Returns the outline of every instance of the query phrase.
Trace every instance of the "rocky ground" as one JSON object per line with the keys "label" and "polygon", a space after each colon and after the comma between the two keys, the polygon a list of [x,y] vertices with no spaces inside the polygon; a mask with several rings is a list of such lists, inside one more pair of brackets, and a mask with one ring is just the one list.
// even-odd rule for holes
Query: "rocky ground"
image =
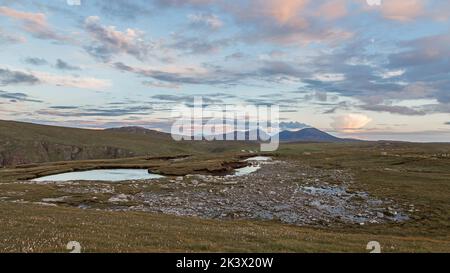
{"label": "rocky ground", "polygon": [[[75,206],[84,209],[135,211],[155,212],[176,215],[220,219],[248,219],[273,220],[296,225],[328,226],[346,224],[368,225],[393,221],[405,221],[416,211],[413,204],[397,204],[391,200],[380,200],[363,191],[353,190],[355,182],[350,171],[312,168],[297,161],[271,161],[251,163],[255,166],[261,166],[255,173],[239,176],[220,176],[190,175],[182,177],[168,177],[143,181],[129,181],[117,183],[83,182],[38,182],[42,184],[54,187],[55,195],[37,200],[28,198],[26,193],[0,197],[0,202],[30,202],[42,205]],[[14,183],[31,184],[39,183],[27,181]]]}

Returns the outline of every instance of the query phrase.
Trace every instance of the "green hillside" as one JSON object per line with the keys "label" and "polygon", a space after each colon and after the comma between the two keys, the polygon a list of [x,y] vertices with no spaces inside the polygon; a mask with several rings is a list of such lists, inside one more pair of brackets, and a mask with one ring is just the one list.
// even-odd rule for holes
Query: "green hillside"
{"label": "green hillside", "polygon": [[181,154],[192,154],[231,151],[237,151],[248,147],[249,143],[229,142],[195,142],[191,141],[175,142],[169,134],[144,129],[136,130],[130,130],[129,128],[101,130],[82,129],[51,126],[9,121],[0,121],[0,166],[7,166],[31,163],[74,160],[123,158],[142,155],[159,156]]}

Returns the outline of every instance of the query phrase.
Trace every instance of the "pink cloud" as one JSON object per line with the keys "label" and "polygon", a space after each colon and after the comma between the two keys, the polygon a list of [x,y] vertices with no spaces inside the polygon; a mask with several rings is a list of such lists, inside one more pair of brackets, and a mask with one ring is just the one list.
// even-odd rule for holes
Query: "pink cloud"
{"label": "pink cloud", "polygon": [[327,20],[333,20],[341,18],[347,15],[348,12],[347,7],[347,1],[345,0],[330,0],[332,1],[327,1],[319,7],[316,16],[320,17]]}
{"label": "pink cloud", "polygon": [[306,6],[309,0],[258,0],[254,2],[255,9],[259,7],[259,11],[265,16],[269,17],[273,19],[277,22],[282,24],[294,21],[299,19],[299,14]]}
{"label": "pink cloud", "polygon": [[2,6],[0,9],[0,14],[20,22],[22,23],[22,28],[27,32],[38,38],[43,39],[65,40],[65,38],[56,34],[50,25],[48,24],[47,19],[45,14],[41,13],[24,12],[20,11],[10,8]]}
{"label": "pink cloud", "polygon": [[39,79],[42,83],[51,85],[84,89],[102,91],[112,86],[110,80],[99,79],[91,77],[80,77],[61,75],[54,74],[42,72],[32,72],[33,75]]}
{"label": "pink cloud", "polygon": [[403,21],[409,21],[414,19],[424,14],[425,10],[425,4],[423,0],[390,0],[388,1],[383,1],[381,7],[381,12],[384,17],[392,20]]}
{"label": "pink cloud", "polygon": [[372,119],[365,115],[361,114],[348,114],[340,116],[334,118],[334,120],[331,124],[331,125],[334,129],[338,131],[349,132],[353,132],[357,130],[362,128],[372,121]]}

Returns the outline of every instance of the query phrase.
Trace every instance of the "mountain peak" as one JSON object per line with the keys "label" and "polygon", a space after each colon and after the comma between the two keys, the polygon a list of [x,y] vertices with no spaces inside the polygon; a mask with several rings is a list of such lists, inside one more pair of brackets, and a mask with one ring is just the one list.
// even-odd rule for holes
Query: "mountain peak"
{"label": "mountain peak", "polygon": [[311,127],[310,128],[306,128],[295,131],[282,131],[279,135],[280,141],[287,142],[344,142],[352,140],[343,139],[339,138],[327,133],[315,128]]}

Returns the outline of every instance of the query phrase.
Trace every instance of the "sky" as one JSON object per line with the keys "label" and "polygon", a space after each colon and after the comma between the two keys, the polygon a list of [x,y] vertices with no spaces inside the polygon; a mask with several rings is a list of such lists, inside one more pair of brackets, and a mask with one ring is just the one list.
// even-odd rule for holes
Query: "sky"
{"label": "sky", "polygon": [[125,126],[140,126],[167,131],[173,122],[170,111],[179,104],[191,104],[194,97],[202,97],[204,102],[213,105],[276,105],[280,107],[280,117],[284,127],[293,130],[308,125],[342,137],[352,137],[370,140],[386,139],[425,142],[450,142],[450,2],[438,0],[247,0],[236,1],[216,0],[82,0],[78,0],[24,1],[0,0],[0,119],[85,128],[103,128]]}

